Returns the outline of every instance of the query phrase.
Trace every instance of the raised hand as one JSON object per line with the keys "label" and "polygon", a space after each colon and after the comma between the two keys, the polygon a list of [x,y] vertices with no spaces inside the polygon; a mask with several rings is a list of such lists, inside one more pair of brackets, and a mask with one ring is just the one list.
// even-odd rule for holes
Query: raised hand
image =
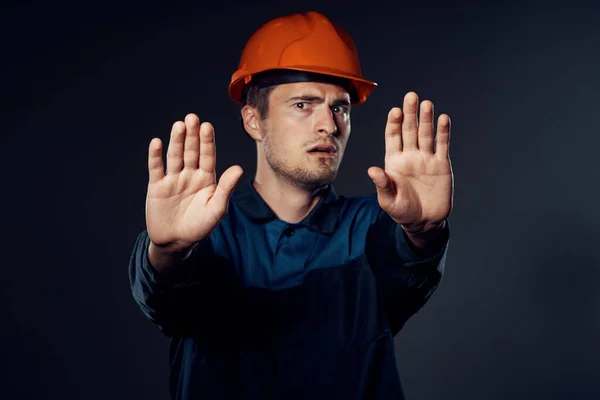
{"label": "raised hand", "polygon": [[233,166],[224,171],[217,185],[215,169],[216,152],[213,126],[207,122],[201,123],[195,114],[187,114],[185,122],[179,121],[173,125],[167,155],[166,174],[163,163],[161,139],[153,138],[149,146],[149,156],[148,160],[149,180],[146,203],[146,217],[147,231],[152,245],[173,253],[185,251],[210,234],[227,211],[228,201],[242,173],[241,167]]}
{"label": "raised hand", "polygon": [[424,101],[420,107],[420,115],[418,121],[419,101],[416,93],[412,92],[405,95],[403,109],[393,108],[389,111],[385,134],[386,151],[385,160],[385,170],[373,166],[367,171],[377,188],[379,205],[398,223],[402,224],[405,230],[419,233],[440,226],[451,212],[453,197],[453,175],[449,155],[450,117],[442,113],[438,120],[437,133],[434,138],[434,117],[433,104],[429,101]]}

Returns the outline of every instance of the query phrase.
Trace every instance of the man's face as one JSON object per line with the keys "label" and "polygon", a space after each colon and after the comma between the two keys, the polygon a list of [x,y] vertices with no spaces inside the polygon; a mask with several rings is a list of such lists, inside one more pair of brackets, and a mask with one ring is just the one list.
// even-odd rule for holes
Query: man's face
{"label": "man's face", "polygon": [[331,183],[336,177],[350,132],[350,97],[346,90],[338,86],[324,83],[303,82],[279,85],[270,93],[268,117],[262,124],[264,137],[262,144],[268,165],[279,175],[293,184],[312,190]]}

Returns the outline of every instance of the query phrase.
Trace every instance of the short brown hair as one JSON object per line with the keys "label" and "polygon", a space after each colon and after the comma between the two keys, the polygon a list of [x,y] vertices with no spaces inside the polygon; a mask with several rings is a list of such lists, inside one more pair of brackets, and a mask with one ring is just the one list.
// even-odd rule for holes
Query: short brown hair
{"label": "short brown hair", "polygon": [[248,105],[257,108],[259,115],[262,120],[266,119],[268,116],[269,103],[269,99],[270,93],[274,90],[275,86],[259,87],[261,86],[252,85],[248,87],[242,102],[243,106]]}

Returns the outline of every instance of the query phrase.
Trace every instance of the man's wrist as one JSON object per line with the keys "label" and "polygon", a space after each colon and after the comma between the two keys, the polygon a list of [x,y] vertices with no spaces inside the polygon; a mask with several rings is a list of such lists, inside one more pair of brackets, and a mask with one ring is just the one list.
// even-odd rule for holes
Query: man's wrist
{"label": "man's wrist", "polygon": [[444,220],[437,222],[432,222],[424,224],[419,224],[411,225],[401,224],[402,229],[406,232],[406,234],[412,237],[427,237],[425,236],[433,237],[440,234],[446,226],[447,222],[445,218]]}
{"label": "man's wrist", "polygon": [[443,221],[420,226],[409,226],[401,225],[403,231],[408,240],[410,247],[418,256],[425,257],[433,256],[438,253],[446,239],[445,234],[447,227],[447,220],[443,220]]}
{"label": "man's wrist", "polygon": [[151,264],[158,272],[162,273],[170,267],[187,258],[191,253],[195,245],[190,247],[181,249],[177,248],[177,249],[172,248],[168,249],[155,245],[151,240],[148,249],[148,258]]}

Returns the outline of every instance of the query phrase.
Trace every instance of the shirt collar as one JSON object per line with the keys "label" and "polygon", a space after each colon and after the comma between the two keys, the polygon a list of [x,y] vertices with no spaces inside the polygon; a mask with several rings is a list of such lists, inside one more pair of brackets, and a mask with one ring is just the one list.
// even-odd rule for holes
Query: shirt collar
{"label": "shirt collar", "polygon": [[[299,223],[312,229],[329,235],[333,233],[337,225],[341,207],[341,202],[332,185],[329,185],[322,191],[320,200],[307,216]],[[236,204],[247,217],[257,222],[262,223],[277,219],[276,215],[256,190],[253,185],[254,176],[244,182],[234,194]]]}

